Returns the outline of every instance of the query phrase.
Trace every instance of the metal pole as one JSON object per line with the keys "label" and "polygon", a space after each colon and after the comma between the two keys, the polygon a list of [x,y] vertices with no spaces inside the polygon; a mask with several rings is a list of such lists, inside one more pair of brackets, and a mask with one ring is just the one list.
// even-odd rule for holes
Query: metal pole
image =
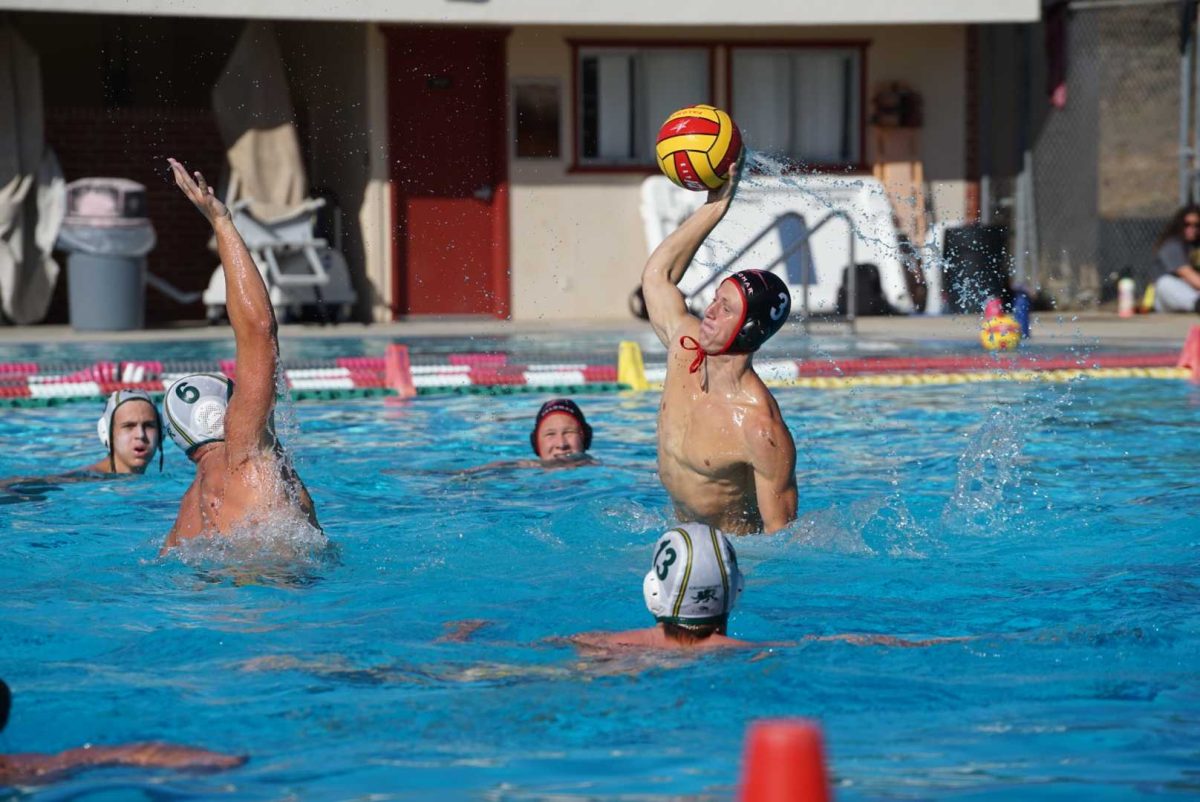
{"label": "metal pole", "polygon": [[1021,277],[1021,283],[1030,282],[1035,286],[1040,282],[1040,261],[1035,182],[1035,171],[1032,151],[1027,149],[1024,155],[1024,173],[1027,185],[1025,211],[1028,216],[1028,224],[1026,234],[1026,244],[1028,248],[1028,270]]}
{"label": "metal pole", "polygon": [[1193,36],[1188,35],[1180,57],[1180,107],[1179,132],[1179,206],[1188,203],[1190,189],[1192,181],[1191,168],[1193,153],[1189,145],[1189,130],[1192,113],[1192,96],[1193,92],[1191,63],[1195,46]]}
{"label": "metal pole", "polygon": [[[1198,169],[1197,159],[1200,155],[1200,118],[1192,125],[1192,145],[1188,155],[1186,182],[1188,196],[1181,199],[1181,205],[1200,196],[1200,173]],[[1186,101],[1193,115],[1200,115],[1200,110],[1193,101],[1193,97],[1196,86],[1200,86],[1200,59],[1196,58],[1195,28],[1191,27],[1188,39],[1188,50],[1187,57],[1193,60],[1195,68],[1193,80],[1186,86],[1181,86],[1181,93],[1185,93]],[[1188,20],[1185,24],[1193,26],[1196,20]]]}
{"label": "metal pole", "polygon": [[1019,30],[1018,39],[1020,71],[1020,81],[1017,94],[1017,151],[1021,159],[1021,167],[1018,173],[1014,215],[1016,223],[1015,239],[1014,278],[1019,283],[1026,283],[1028,279],[1028,263],[1031,239],[1029,229],[1032,216],[1030,212],[1032,185],[1029,175],[1032,160],[1030,150],[1032,78],[1031,55],[1031,25],[1023,25]]}
{"label": "metal pole", "polygon": [[1014,196],[1013,220],[1015,224],[1014,239],[1014,250],[1013,259],[1015,279],[1018,283],[1026,283],[1026,262],[1028,246],[1026,237],[1027,229],[1026,201],[1025,197],[1027,192],[1023,165],[1022,171],[1017,175]]}
{"label": "metal pole", "polygon": [[[984,225],[990,224],[992,215],[991,184],[993,165],[993,149],[991,107],[994,96],[990,70],[985,78],[981,69],[977,77],[978,84],[979,126],[979,140],[978,144],[981,172],[979,184],[980,202],[980,223]],[[978,64],[987,65],[992,63],[993,47],[993,30],[991,25],[980,25],[978,29],[979,45]]]}
{"label": "metal pole", "polygon": [[849,230],[849,249],[850,269],[848,283],[848,301],[847,305],[848,319],[852,332],[856,331],[857,282],[857,272],[855,248],[855,234],[853,225],[847,216],[846,220]]}

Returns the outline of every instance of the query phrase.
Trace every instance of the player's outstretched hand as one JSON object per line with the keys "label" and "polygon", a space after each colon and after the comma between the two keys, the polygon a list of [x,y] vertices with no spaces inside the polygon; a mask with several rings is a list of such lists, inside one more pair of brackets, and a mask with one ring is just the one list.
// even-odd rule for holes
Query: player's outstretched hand
{"label": "player's outstretched hand", "polygon": [[189,175],[183,164],[172,158],[168,158],[176,183],[188,198],[211,224],[215,224],[218,219],[229,216],[228,208],[217,197],[200,172],[196,171],[193,177]]}

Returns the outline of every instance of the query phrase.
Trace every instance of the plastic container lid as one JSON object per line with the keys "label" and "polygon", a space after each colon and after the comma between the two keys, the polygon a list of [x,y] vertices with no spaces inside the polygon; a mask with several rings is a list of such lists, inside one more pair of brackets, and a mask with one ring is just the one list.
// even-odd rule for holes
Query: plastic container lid
{"label": "plastic container lid", "polygon": [[68,225],[79,225],[101,227],[128,227],[148,225],[145,185],[128,179],[118,178],[92,177],[77,180],[67,184],[67,214],[64,222]]}

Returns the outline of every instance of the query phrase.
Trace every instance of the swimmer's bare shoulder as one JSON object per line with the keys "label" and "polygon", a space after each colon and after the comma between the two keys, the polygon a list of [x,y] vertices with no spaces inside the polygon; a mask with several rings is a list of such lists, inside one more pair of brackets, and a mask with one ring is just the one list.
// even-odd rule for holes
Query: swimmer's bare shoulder
{"label": "swimmer's bare shoulder", "polygon": [[196,476],[181,500],[177,517],[165,540],[159,552],[160,556],[164,555],[182,541],[198,536],[203,530],[199,504],[200,494],[200,475],[198,471]]}
{"label": "swimmer's bare shoulder", "polygon": [[798,506],[798,495],[795,472],[796,454],[794,441],[775,400],[764,385],[761,397],[749,407],[741,429],[748,462],[752,468],[756,500],[764,531],[773,532],[782,529],[796,519]]}
{"label": "swimmer's bare shoulder", "polygon": [[583,651],[658,650],[708,650],[738,648],[753,648],[761,645],[716,634],[711,635],[703,640],[684,645],[667,638],[659,626],[618,632],[593,632],[577,634],[567,639],[569,643]]}

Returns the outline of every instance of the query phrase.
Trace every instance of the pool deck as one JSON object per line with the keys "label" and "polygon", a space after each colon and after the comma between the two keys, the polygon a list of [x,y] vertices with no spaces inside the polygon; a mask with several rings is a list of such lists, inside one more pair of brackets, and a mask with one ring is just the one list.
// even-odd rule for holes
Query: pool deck
{"label": "pool deck", "polygon": [[[364,324],[343,324],[335,326],[291,325],[280,326],[280,338],[376,338],[398,340],[432,337],[522,336],[554,338],[566,331],[598,337],[611,336],[614,341],[648,335],[649,325],[632,319],[569,323],[561,320],[505,321],[475,317],[425,318],[388,323]],[[1191,326],[1200,324],[1200,316],[1185,314],[1152,314],[1123,319],[1110,312],[1036,312],[1033,321],[1033,341],[1042,344],[1086,344],[1103,348],[1180,348]],[[212,327],[198,323],[126,332],[77,332],[67,326],[0,327],[0,345],[48,343],[191,341],[217,340],[232,337],[228,327]],[[860,317],[855,336],[861,341],[903,343],[975,342],[979,334],[978,318],[971,316]],[[814,338],[851,336],[851,330],[846,324],[814,323],[807,334]],[[791,327],[791,336],[804,336],[801,327]]]}

